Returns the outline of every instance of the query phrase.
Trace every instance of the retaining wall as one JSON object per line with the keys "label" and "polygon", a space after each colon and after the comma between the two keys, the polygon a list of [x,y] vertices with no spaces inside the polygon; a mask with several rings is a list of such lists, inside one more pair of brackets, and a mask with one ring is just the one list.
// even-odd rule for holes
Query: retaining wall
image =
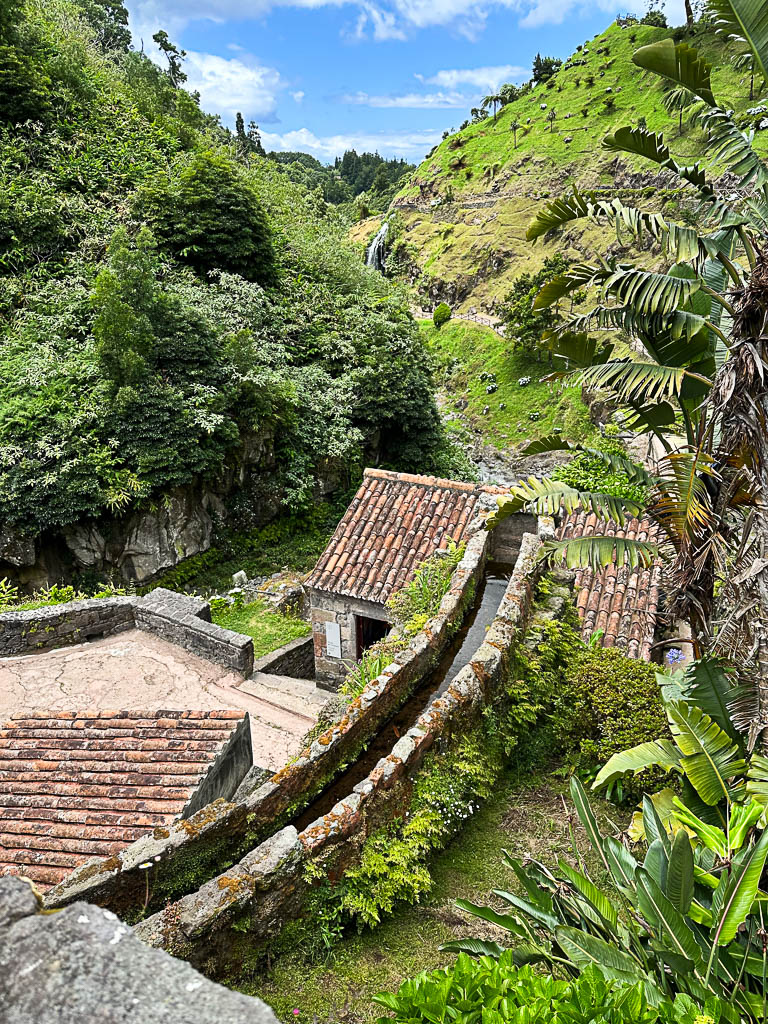
{"label": "retaining wall", "polygon": [[[436,615],[382,673],[348,706],[345,716],[311,743],[301,755],[239,803],[216,800],[187,819],[146,835],[107,860],[89,860],[46,894],[46,904],[54,908],[82,898],[97,903],[131,919],[148,907],[152,911],[216,874],[223,864],[236,862],[246,850],[254,848],[278,823],[290,819],[303,808],[358,754],[435,664],[459,626],[482,575],[491,537],[478,520]],[[152,862],[147,901],[147,873],[140,865]]]}
{"label": "retaining wall", "polygon": [[253,642],[250,638],[215,625],[210,620],[210,606],[205,600],[157,588],[144,597],[125,596],[77,601],[25,611],[0,613],[0,657],[35,653],[110,635],[136,627],[151,632],[205,659],[235,670],[246,677],[253,668]]}
{"label": "retaining wall", "polygon": [[505,681],[512,652],[523,639],[540,565],[537,558],[540,542],[536,535],[524,535],[517,563],[496,616],[470,665],[461,670],[443,695],[433,699],[412,728],[398,740],[388,757],[381,759],[369,775],[327,813],[299,834],[293,826],[283,828],[222,874],[136,926],[135,933],[148,945],[165,948],[219,976],[238,976],[245,955],[251,956],[300,912],[309,887],[306,869],[312,863],[314,877],[336,878],[357,861],[365,839],[389,821],[403,816],[410,804],[414,776],[430,746],[480,721],[483,709]]}
{"label": "retaining wall", "polygon": [[292,641],[279,649],[271,652],[256,660],[253,665],[253,671],[285,676],[301,679],[313,679],[315,674],[314,647],[312,634]]}
{"label": "retaining wall", "polygon": [[0,657],[24,655],[47,649],[79,643],[85,640],[111,635],[134,627],[134,609],[135,599],[127,597],[82,600],[30,610],[5,612],[0,615]]}

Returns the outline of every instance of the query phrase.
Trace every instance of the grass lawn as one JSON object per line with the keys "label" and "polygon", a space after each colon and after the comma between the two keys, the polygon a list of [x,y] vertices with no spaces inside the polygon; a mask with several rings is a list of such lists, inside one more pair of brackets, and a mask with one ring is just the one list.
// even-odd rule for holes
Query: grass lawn
{"label": "grass lawn", "polygon": [[254,638],[254,657],[258,658],[300,637],[308,635],[311,631],[311,625],[303,619],[275,612],[265,602],[257,601],[237,607],[230,606],[213,613],[212,618],[217,625]]}
{"label": "grass lawn", "polygon": [[[437,330],[431,321],[421,321],[422,336],[439,365],[438,377],[442,377],[442,390],[449,395],[448,409],[458,412],[457,402],[465,397],[469,405],[462,413],[486,439],[500,449],[551,433],[554,428],[561,428],[564,436],[573,441],[585,440],[595,432],[578,388],[562,388],[558,385],[539,382],[549,369],[545,362],[539,362],[525,353],[512,351],[512,345],[486,326],[454,319]],[[488,395],[489,381],[479,379],[484,372],[494,374],[497,390]],[[460,420],[448,421],[448,429],[461,430]],[[517,379],[528,376],[531,383],[521,388]]]}
{"label": "grass lawn", "polygon": [[[404,978],[451,963],[455,956],[438,951],[441,944],[457,937],[491,935],[504,944],[503,933],[484,923],[466,917],[454,908],[454,899],[462,897],[477,902],[493,902],[492,888],[521,890],[512,872],[500,863],[504,848],[516,855],[528,854],[553,866],[561,856],[574,862],[569,821],[562,799],[567,787],[558,779],[543,775],[537,777],[510,770],[499,782],[493,798],[486,803],[451,844],[431,865],[435,886],[428,900],[418,907],[404,907],[375,930],[348,937],[335,947],[324,962],[310,963],[301,948],[275,962],[269,976],[247,990],[270,1004],[281,1021],[303,1024],[372,1024],[386,1013],[371,1003],[371,997],[381,990],[396,990]],[[574,825],[577,841],[594,878],[602,879],[600,868],[579,826]],[[605,829],[605,816],[616,812],[614,807],[596,800],[594,806]]]}

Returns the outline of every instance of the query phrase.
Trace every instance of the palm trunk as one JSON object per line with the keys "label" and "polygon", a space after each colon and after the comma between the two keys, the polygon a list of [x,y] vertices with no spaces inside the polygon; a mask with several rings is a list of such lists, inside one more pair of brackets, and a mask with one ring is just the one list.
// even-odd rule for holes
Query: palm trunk
{"label": "palm trunk", "polygon": [[765,510],[768,503],[768,377],[764,374],[768,361],[768,249],[759,254],[748,285],[736,297],[730,354],[717,376],[708,402],[721,430],[719,453],[721,464],[731,473],[740,471],[758,504],[754,522],[755,543],[751,565],[739,575],[732,589],[745,612],[743,619],[744,644],[743,655],[750,663],[747,667],[755,681],[759,695],[759,725],[762,730],[768,728],[768,516]]}
{"label": "palm trunk", "polygon": [[694,16],[692,7],[691,0],[685,0],[686,25],[690,30],[694,25]]}

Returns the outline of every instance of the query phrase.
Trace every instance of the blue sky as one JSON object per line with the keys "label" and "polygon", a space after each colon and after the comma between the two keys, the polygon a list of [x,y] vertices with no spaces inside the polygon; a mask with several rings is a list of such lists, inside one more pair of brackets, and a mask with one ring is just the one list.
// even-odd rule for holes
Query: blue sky
{"label": "blue sky", "polygon": [[[187,52],[188,85],[200,91],[204,109],[221,114],[224,123],[233,124],[236,110],[260,125],[266,148],[308,151],[326,163],[349,147],[419,161],[447,128],[457,127],[481,98],[504,81],[525,81],[535,52],[564,57],[629,8],[607,0],[273,0],[128,0],[135,43],[154,53],[152,34],[161,26]],[[668,0],[665,11],[672,22],[682,21],[682,0]],[[641,14],[647,3],[635,4]]]}

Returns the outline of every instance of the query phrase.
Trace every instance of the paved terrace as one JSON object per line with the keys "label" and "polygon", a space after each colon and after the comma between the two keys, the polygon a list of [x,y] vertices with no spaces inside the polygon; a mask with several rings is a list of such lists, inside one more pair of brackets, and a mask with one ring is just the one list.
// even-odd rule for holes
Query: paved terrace
{"label": "paved terrace", "polygon": [[15,715],[48,709],[94,713],[101,711],[173,709],[203,711],[239,709],[250,714],[254,763],[275,772],[300,752],[300,740],[316,719],[318,701],[275,697],[271,701],[269,692],[256,696],[246,690],[263,693],[233,671],[203,659],[146,631],[130,630],[104,639],[41,653],[0,659],[0,724]]}

